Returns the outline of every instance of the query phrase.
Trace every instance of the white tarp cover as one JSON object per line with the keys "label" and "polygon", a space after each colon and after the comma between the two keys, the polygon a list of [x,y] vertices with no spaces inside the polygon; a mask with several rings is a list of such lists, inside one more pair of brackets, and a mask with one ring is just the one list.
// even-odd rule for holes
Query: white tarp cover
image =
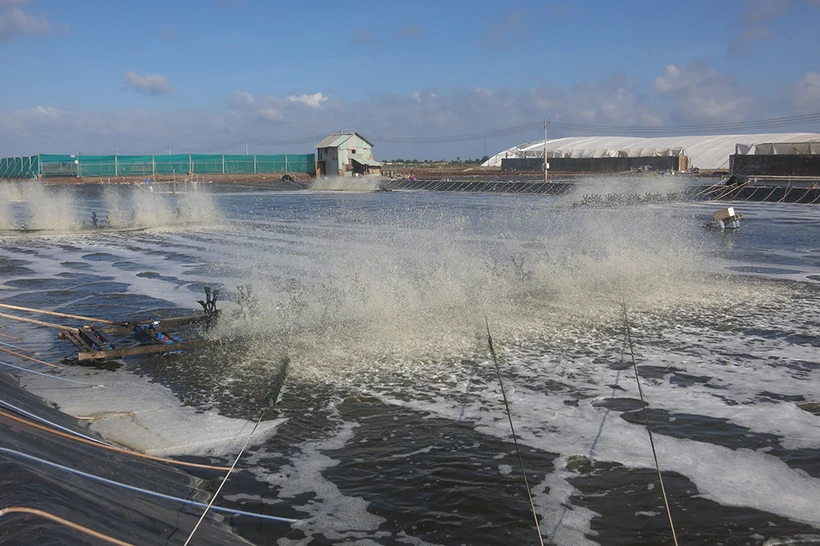
{"label": "white tarp cover", "polygon": [[820,154],[820,141],[808,141],[806,142],[791,142],[769,143],[761,143],[748,146],[738,146],[737,153],[745,155],[805,155]]}
{"label": "white tarp cover", "polygon": [[[610,136],[572,137],[548,140],[547,145],[547,158],[571,157],[575,158],[676,156],[684,155],[689,157],[691,167],[708,170],[728,169],[730,155],[736,153],[746,153],[759,143],[772,145],[784,143],[811,143],[816,147],[820,141],[820,133],[775,133],[765,134],[659,137],[654,138]],[[500,166],[502,158],[543,157],[544,139],[518,145],[494,155],[483,166]],[[740,151],[745,146],[746,152]]]}

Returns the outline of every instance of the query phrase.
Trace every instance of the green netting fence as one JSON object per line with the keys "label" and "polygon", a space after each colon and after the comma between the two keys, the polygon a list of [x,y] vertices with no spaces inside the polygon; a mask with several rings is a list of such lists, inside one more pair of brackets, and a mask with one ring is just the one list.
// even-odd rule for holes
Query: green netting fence
{"label": "green netting fence", "polygon": [[190,174],[247,174],[270,173],[298,173],[315,174],[315,154],[243,155],[185,154],[163,155],[110,155],[106,156],[38,154],[33,156],[1,158],[0,163],[0,178],[106,177],[135,176],[151,177],[158,176],[184,176]]}

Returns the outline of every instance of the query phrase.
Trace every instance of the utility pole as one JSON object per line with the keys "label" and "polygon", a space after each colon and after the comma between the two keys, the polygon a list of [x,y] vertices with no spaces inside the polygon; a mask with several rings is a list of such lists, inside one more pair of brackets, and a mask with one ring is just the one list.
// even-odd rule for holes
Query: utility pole
{"label": "utility pole", "polygon": [[244,139],[245,150],[245,154],[247,157],[248,153],[248,142],[247,138]]}
{"label": "utility pole", "polygon": [[544,150],[543,154],[544,166],[544,183],[547,183],[548,179],[548,171],[549,165],[547,155],[547,129],[548,123],[546,119],[544,121]]}
{"label": "utility pole", "polygon": [[168,145],[168,155],[171,155],[171,147],[172,146]]}

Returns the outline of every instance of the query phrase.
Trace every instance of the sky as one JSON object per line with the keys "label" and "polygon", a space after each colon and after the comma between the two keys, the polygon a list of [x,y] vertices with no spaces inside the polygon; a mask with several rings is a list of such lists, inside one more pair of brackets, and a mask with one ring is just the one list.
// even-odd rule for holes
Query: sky
{"label": "sky", "polygon": [[[116,154],[233,153],[250,153],[310,153],[323,135],[339,131],[357,131],[373,141],[375,158],[464,159],[493,154],[515,144],[543,138],[543,129],[529,129],[500,136],[482,134],[544,121],[585,126],[668,128],[753,121],[820,113],[820,0],[690,0],[685,2],[577,0],[571,1],[528,0],[300,2],[254,0],[0,0],[0,157],[46,153]],[[820,121],[762,131],[820,132]],[[549,138],[590,134],[591,128],[551,130]],[[616,128],[595,134],[617,134]]]}

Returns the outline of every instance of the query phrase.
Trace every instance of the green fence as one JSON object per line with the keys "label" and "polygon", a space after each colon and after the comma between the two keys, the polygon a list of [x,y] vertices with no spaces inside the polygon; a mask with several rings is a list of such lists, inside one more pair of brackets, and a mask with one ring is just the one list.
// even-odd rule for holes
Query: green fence
{"label": "green fence", "polygon": [[38,154],[33,156],[4,158],[0,160],[0,178],[41,178],[72,177],[169,176],[195,174],[245,174],[268,173],[298,173],[315,174],[314,154],[244,155],[189,154],[129,156],[121,155],[103,156]]}

